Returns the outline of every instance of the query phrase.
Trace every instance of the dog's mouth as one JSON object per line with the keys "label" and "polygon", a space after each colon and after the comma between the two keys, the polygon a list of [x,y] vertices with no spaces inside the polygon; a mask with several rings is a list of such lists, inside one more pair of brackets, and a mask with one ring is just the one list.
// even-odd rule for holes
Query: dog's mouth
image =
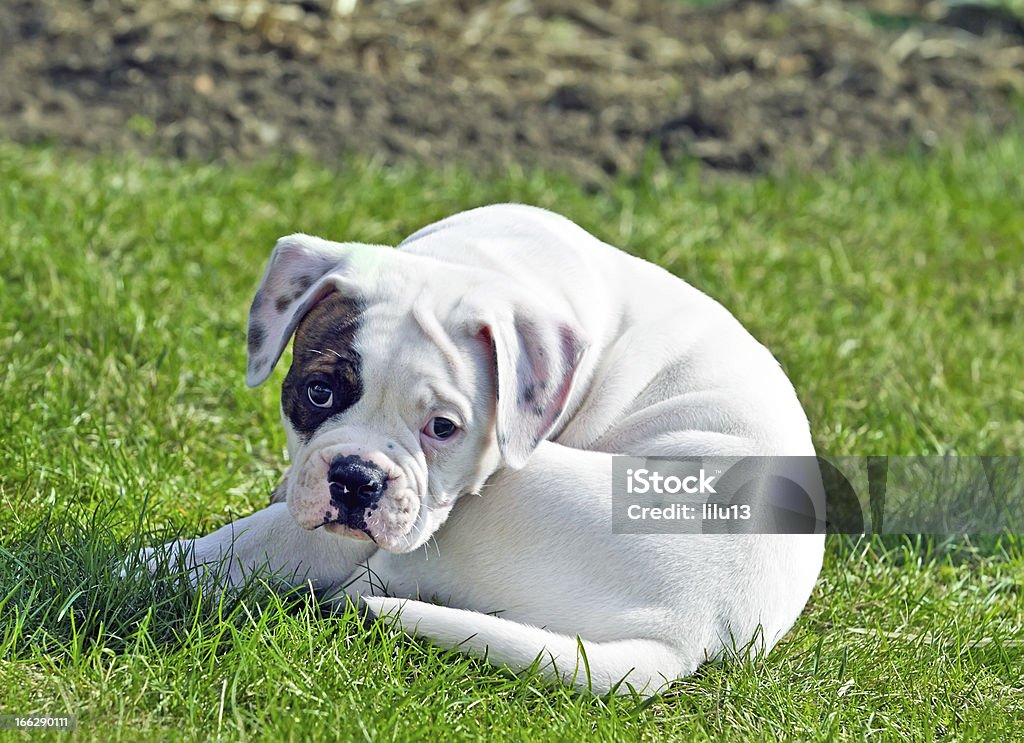
{"label": "dog's mouth", "polygon": [[340,536],[355,539],[361,541],[373,541],[376,545],[376,540],[370,531],[367,527],[359,528],[354,527],[342,520],[338,519],[329,521],[326,520],[316,528],[322,528],[331,533]]}
{"label": "dog's mouth", "polygon": [[[382,550],[398,554],[409,552],[420,547],[429,539],[446,517],[452,502],[449,498],[442,502],[447,507],[440,509],[440,514],[425,505],[424,499],[409,495],[409,499],[398,503],[388,502],[376,507],[358,511],[334,510],[320,511],[318,521],[312,523],[299,521],[300,525],[309,530],[323,530],[334,535],[363,542],[369,541]],[[295,507],[295,502],[290,500],[290,506]]]}
{"label": "dog's mouth", "polygon": [[402,548],[411,542],[423,527],[419,522],[422,515],[421,503],[414,496],[397,500],[387,499],[364,508],[348,508],[333,503],[321,512],[318,522],[303,524],[307,529],[314,530],[321,529],[334,535],[362,541],[369,541],[383,549],[399,552],[406,551]]}

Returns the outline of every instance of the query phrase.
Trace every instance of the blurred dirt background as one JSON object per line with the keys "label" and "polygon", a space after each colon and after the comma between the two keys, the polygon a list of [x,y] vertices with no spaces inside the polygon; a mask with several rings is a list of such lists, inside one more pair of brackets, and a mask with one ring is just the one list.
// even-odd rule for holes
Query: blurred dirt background
{"label": "blurred dirt background", "polygon": [[22,142],[50,141],[91,150],[128,149],[188,158],[237,160],[297,151],[330,161],[354,151],[390,162],[412,159],[432,165],[459,163],[480,169],[538,165],[567,172],[589,184],[639,169],[648,159],[670,163],[692,157],[712,169],[748,173],[784,166],[827,167],[839,158],[914,144],[925,147],[975,127],[998,130],[1018,121],[1024,84],[1024,22],[1004,6],[924,0],[875,0],[840,3],[817,0],[746,0],[698,4],[678,0],[490,0],[486,2],[398,0],[5,0],[0,6],[0,138]]}

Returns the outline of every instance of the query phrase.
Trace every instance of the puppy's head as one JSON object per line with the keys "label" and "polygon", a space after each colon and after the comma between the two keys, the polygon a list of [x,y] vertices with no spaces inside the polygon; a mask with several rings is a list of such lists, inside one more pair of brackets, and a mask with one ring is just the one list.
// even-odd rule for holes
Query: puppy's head
{"label": "puppy's head", "polygon": [[298,234],[278,241],[249,316],[247,384],[254,386],[266,381],[293,333],[292,363],[282,386],[281,409],[293,463],[282,489],[294,519],[306,529],[326,529],[344,537],[372,540],[383,549],[402,553],[419,547],[442,525],[459,495],[478,492],[488,477],[502,466],[521,467],[562,415],[584,345],[572,322],[561,320],[554,304],[518,295],[501,276],[379,246],[334,243]]}

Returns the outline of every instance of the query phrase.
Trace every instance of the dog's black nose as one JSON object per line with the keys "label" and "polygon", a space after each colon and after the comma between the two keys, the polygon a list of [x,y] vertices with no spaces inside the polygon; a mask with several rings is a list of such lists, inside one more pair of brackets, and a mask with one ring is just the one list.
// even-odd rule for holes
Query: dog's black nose
{"label": "dog's black nose", "polygon": [[328,478],[332,504],[340,510],[351,513],[369,507],[378,501],[387,487],[387,476],[383,469],[374,463],[362,459],[356,455],[334,458],[328,472]]}

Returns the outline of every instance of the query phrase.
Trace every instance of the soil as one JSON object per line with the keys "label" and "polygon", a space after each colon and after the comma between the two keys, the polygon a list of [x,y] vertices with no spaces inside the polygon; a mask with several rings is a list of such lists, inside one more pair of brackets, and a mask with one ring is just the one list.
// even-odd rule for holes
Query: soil
{"label": "soil", "polygon": [[205,160],[235,160],[301,152],[328,162],[354,152],[393,162],[414,160],[434,166],[457,163],[480,169],[541,165],[594,183],[656,163],[695,159],[710,169],[747,173],[787,166],[826,168],[841,158],[911,145],[927,147],[972,127],[999,130],[1020,121],[1018,100],[1024,89],[1024,24],[1012,15],[969,5],[906,0],[874,0],[868,3],[745,0],[700,6],[678,0],[511,0],[432,2],[417,0],[304,0],[295,3],[246,0],[6,0],[0,7],[0,138],[22,142],[51,141],[87,150],[131,150]]}

